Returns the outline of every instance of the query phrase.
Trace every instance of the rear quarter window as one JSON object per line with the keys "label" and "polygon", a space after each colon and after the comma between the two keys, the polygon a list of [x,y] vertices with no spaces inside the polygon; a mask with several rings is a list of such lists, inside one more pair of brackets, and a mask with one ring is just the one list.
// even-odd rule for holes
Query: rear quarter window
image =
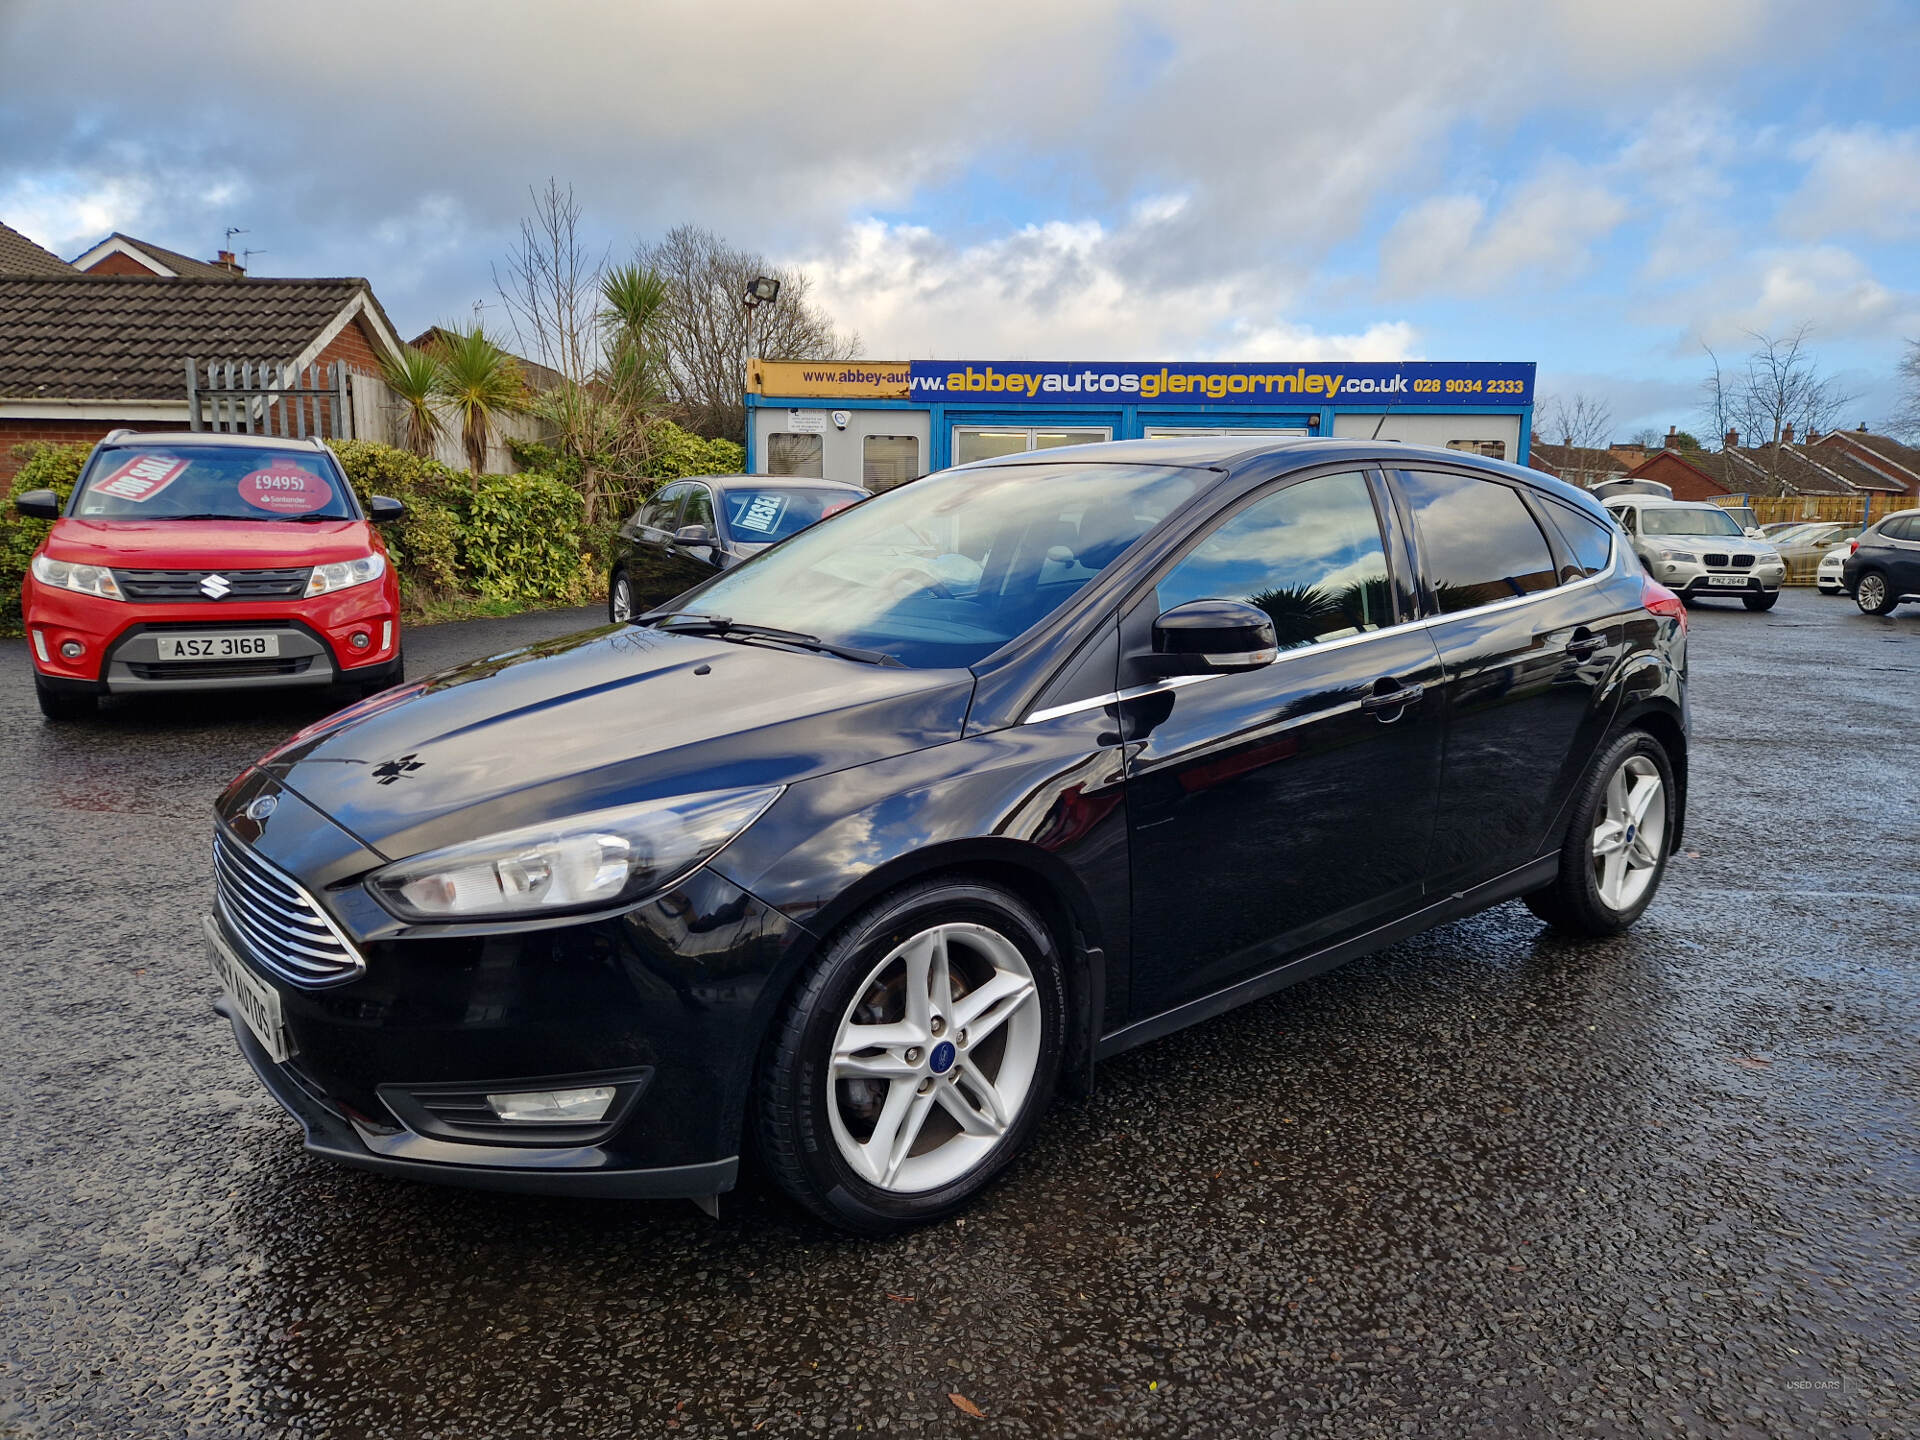
{"label": "rear quarter window", "polygon": [[1560,532],[1574,559],[1575,578],[1592,576],[1603,572],[1610,562],[1615,529],[1588,513],[1549,496],[1545,497],[1548,514]]}

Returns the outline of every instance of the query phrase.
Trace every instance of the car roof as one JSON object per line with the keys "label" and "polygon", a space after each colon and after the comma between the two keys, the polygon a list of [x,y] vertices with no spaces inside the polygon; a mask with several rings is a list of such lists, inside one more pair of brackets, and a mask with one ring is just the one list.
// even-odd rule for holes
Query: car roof
{"label": "car roof", "polygon": [[1098,442],[994,457],[953,468],[965,470],[1015,465],[1037,466],[1072,463],[1117,463],[1202,468],[1234,473],[1267,462],[1280,462],[1287,471],[1327,463],[1369,464],[1388,468],[1420,462],[1483,471],[1494,477],[1515,480],[1566,503],[1591,510],[1598,506],[1597,496],[1545,473],[1476,453],[1386,439],[1304,436],[1235,436],[1230,434]]}
{"label": "car roof", "polygon": [[833,490],[868,494],[864,487],[848,482],[817,477],[795,476],[779,476],[763,474],[682,475],[662,483],[663,490],[668,485],[696,481],[723,490],[735,488],[778,486],[785,488]]}
{"label": "car roof", "polygon": [[155,432],[115,431],[100,442],[103,447],[194,444],[231,448],[291,448],[329,450],[323,441],[315,437],[303,438],[201,431],[169,431]]}
{"label": "car roof", "polygon": [[[1630,504],[1658,508],[1712,509],[1725,512],[1728,508],[1711,501],[1688,501],[1641,494],[1623,494],[1607,497],[1600,502],[1605,505]],[[1800,523],[1818,523],[1814,522],[1795,522]]]}

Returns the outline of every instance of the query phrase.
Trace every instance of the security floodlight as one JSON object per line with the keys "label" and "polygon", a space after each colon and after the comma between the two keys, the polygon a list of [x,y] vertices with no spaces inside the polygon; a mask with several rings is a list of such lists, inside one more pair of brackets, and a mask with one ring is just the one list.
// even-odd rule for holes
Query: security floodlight
{"label": "security floodlight", "polygon": [[776,300],[780,289],[780,280],[771,277],[759,276],[749,281],[744,298],[746,304],[750,307],[763,303],[771,303]]}

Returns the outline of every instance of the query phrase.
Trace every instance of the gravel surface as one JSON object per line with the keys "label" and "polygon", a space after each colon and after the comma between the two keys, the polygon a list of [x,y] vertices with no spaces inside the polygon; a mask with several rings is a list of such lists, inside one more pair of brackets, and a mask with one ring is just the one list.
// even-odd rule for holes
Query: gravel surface
{"label": "gravel surface", "polygon": [[[207,899],[209,801],[248,760],[325,707],[297,701],[114,705],[86,724],[43,725],[19,642],[0,642],[0,910],[9,931],[0,1000],[0,1436],[522,1437],[915,1434],[1912,1436],[1920,1426],[1920,1102],[1920,740],[1920,609],[1879,620],[1802,590],[1763,616],[1720,605],[1692,611],[1695,739],[1687,842],[1648,917],[1622,940],[1577,946],[1548,935],[1516,904],[1458,923],[1107,1064],[1091,1101],[1057,1108],[1030,1155],[964,1221],[884,1244],[843,1241],[810,1224],[751,1176],[711,1223],[689,1206],[543,1200],[416,1187],[312,1160],[235,1053],[196,934]],[[414,673],[592,622],[574,611],[437,627],[408,637]]]}

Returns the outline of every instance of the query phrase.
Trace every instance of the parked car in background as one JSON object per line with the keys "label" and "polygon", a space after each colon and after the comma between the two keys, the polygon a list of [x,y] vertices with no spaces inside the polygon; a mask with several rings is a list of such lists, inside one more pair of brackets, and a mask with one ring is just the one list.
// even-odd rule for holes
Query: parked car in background
{"label": "parked car in background", "polygon": [[1763,537],[1776,543],[1788,535],[1806,528],[1815,523],[1802,520],[1774,522],[1758,527]]}
{"label": "parked car in background", "polygon": [[1861,533],[1862,525],[1856,523],[1816,523],[1774,539],[1773,543],[1787,566],[1788,583],[1801,584],[1816,580],[1819,563],[1829,553],[1837,551],[1843,556],[1849,551],[1850,543]]}
{"label": "parked car in background", "polygon": [[63,510],[53,490],[28,491],[14,499],[19,513],[56,522],[31,560],[21,596],[40,709],[51,720],[91,713],[101,695],[338,685],[366,695],[399,682],[404,673],[397,583],[373,523],[402,518],[402,503],[378,496],[364,513],[335,455],[321,442],[234,435],[119,431],[95,446]]}
{"label": "parked car in background", "polygon": [[1737,518],[1716,504],[1677,501],[1627,494],[1605,499],[1604,506],[1620,523],[1648,573],[1689,602],[1707,597],[1738,598],[1754,612],[1773,608],[1787,568],[1771,541],[1747,536]]}
{"label": "parked car in background", "polygon": [[870,497],[865,488],[834,480],[736,475],[687,478],[665,485],[622,526],[609,577],[609,618],[617,624],[662,603],[826,517]]}
{"label": "parked car in background", "polygon": [[311,726],[236,779],[216,804],[214,912],[203,927],[240,1051],[322,1156],[413,1180],[581,1195],[712,1197],[734,1184],[744,1146],[797,1202],[834,1225],[874,1235],[954,1214],[1034,1139],[1056,1087],[1086,1088],[1098,1062],[1434,926],[1514,897],[1571,936],[1617,935],[1646,911],[1682,831],[1687,770],[1686,615],[1588,495],[1537,472],[1450,450],[1382,442],[1223,437],[1106,443],[988,459],[884,492],[677,597],[672,611],[452,671]]}
{"label": "parked car in background", "polygon": [[1908,510],[1889,515],[1866,529],[1852,545],[1842,567],[1842,583],[1864,613],[1886,614],[1903,602],[1920,601],[1920,510]]}
{"label": "parked car in background", "polygon": [[1853,541],[1829,548],[1822,556],[1816,569],[1815,583],[1819,592],[1825,595],[1836,595],[1844,593],[1843,571],[1845,560],[1852,554]]}

